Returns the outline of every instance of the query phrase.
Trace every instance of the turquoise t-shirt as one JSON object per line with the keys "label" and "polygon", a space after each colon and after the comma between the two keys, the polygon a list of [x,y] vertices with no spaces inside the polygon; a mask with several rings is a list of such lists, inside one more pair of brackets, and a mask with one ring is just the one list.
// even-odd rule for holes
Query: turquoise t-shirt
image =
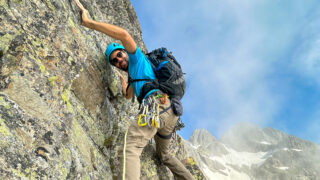
{"label": "turquoise t-shirt", "polygon": [[[146,57],[141,51],[139,47],[137,45],[137,48],[135,54],[132,54],[128,53],[129,59],[129,65],[128,70],[129,74],[132,79],[156,79],[154,72],[150,63]],[[142,87],[147,81],[136,81],[138,82],[134,82],[129,86],[133,87],[135,95],[138,97],[140,95],[140,91]]]}

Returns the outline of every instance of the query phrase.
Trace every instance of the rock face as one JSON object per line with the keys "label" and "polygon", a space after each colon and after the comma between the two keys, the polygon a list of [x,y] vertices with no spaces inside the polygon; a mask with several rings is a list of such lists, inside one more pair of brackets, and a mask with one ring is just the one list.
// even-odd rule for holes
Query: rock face
{"label": "rock face", "polygon": [[[0,179],[112,179],[117,176],[118,170],[117,149],[121,145],[124,132],[137,113],[137,104],[133,104],[122,97],[119,79],[114,70],[105,60],[104,51],[108,43],[115,41],[107,36],[84,27],[80,25],[80,13],[73,1],[57,0],[53,1],[45,0],[0,0],[0,112]],[[120,26],[129,31],[141,49],[146,52],[142,39],[139,23],[129,0],[98,0],[94,1],[84,0],[83,4],[88,10],[91,18],[100,21],[105,21]],[[171,179],[172,175],[165,166],[161,165],[154,154],[154,147],[148,144],[142,157],[142,179]],[[187,158],[182,142],[175,141],[172,145],[173,150],[181,160]]]}
{"label": "rock face", "polygon": [[[248,123],[239,123],[223,135],[220,140],[216,140],[205,130],[196,130],[190,138],[190,141],[184,141],[189,156],[193,156],[196,162],[202,170],[208,179],[230,180],[235,179],[282,180],[286,179],[303,180],[301,179],[315,180],[320,179],[320,147],[315,144],[286,134],[271,128],[260,128]],[[203,141],[203,136],[207,139],[211,139],[211,142]]]}

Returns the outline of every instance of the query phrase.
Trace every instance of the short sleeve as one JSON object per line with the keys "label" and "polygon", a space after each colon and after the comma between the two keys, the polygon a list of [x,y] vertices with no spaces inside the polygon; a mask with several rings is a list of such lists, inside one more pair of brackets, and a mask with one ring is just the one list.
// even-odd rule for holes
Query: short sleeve
{"label": "short sleeve", "polygon": [[128,53],[129,59],[130,62],[131,60],[131,63],[135,64],[140,60],[144,59],[144,55],[141,51],[139,47],[137,45],[137,48],[134,54]]}

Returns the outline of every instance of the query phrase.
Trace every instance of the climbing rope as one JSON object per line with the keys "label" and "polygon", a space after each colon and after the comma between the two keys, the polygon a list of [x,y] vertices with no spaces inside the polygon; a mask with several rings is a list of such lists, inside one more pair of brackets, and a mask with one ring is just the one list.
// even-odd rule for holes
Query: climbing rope
{"label": "climbing rope", "polygon": [[126,166],[125,168],[126,164],[126,155],[125,157],[126,153],[125,154],[126,150],[126,141],[128,130],[126,130],[124,140],[123,156],[123,167],[122,180],[125,180],[125,176]]}

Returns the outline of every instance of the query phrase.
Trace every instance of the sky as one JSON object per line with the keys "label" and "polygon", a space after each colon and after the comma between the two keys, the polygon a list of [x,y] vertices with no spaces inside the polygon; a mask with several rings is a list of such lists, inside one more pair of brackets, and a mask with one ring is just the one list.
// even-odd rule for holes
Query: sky
{"label": "sky", "polygon": [[141,26],[143,39],[149,51],[159,47],[166,47],[178,60],[186,74],[187,89],[182,101],[184,108],[184,113],[181,119],[187,127],[178,132],[184,139],[188,139],[194,129],[205,128],[218,138],[230,128],[240,121],[250,122],[260,127],[271,127],[291,135],[320,144],[320,19],[320,0],[199,0],[195,1],[187,0],[133,0],[131,2],[137,14]]}

